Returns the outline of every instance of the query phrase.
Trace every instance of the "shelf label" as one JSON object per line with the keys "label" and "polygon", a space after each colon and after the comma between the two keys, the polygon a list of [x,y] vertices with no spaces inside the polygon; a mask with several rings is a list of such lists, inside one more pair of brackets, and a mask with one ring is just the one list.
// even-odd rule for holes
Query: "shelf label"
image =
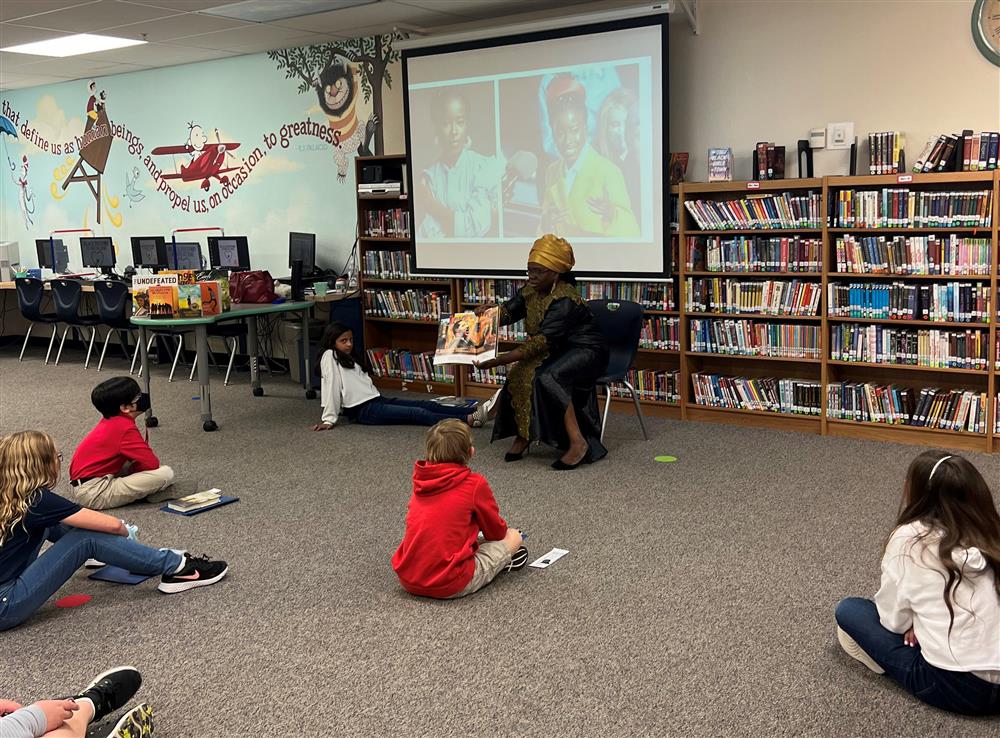
{"label": "shelf label", "polygon": [[904,183],[909,183],[913,181],[913,174],[901,174],[897,176],[897,183],[901,184]]}
{"label": "shelf label", "polygon": [[746,183],[746,187],[748,190],[753,189],[759,189],[760,187],[760,182],[756,181],[751,181]]}

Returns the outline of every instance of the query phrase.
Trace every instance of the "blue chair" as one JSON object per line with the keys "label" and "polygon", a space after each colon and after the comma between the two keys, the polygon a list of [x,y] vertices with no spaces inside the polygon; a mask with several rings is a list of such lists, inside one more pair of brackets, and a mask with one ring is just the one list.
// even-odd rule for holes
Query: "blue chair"
{"label": "blue chair", "polygon": [[648,441],[648,435],[636,390],[627,380],[627,373],[632,367],[637,354],[644,321],[643,307],[635,302],[607,300],[592,300],[587,302],[594,317],[595,323],[606,338],[609,350],[609,360],[604,375],[597,380],[597,385],[603,387],[606,396],[601,428],[601,441],[603,439],[611,402],[610,383],[621,383],[628,389],[643,433],[644,439]]}
{"label": "blue chair", "polygon": [[[96,371],[101,372],[111,334],[117,331],[122,348],[127,352],[128,341],[133,335],[133,328],[130,322],[130,316],[132,311],[130,289],[128,284],[121,280],[98,280],[93,283],[98,313],[101,325],[107,328],[107,332]],[[136,342],[136,350],[132,357],[134,367],[135,356],[138,352],[138,342]]]}
{"label": "blue chair", "polygon": [[96,335],[96,327],[100,322],[100,318],[95,315],[81,315],[79,311],[83,286],[81,281],[72,279],[55,279],[50,281],[52,291],[55,310],[59,322],[65,325],[54,365],[59,364],[66,336],[70,329],[90,329],[91,334],[85,362],[85,368],[89,368],[89,363]]}
{"label": "blue chair", "polygon": [[40,279],[28,277],[16,277],[15,282],[15,288],[20,312],[23,318],[29,321],[28,327],[19,357],[19,361],[23,361],[23,356],[33,328],[37,324],[52,325],[52,334],[45,360],[47,365],[58,329],[58,316],[54,313],[46,313],[41,311],[41,304],[44,297],[44,282]]}

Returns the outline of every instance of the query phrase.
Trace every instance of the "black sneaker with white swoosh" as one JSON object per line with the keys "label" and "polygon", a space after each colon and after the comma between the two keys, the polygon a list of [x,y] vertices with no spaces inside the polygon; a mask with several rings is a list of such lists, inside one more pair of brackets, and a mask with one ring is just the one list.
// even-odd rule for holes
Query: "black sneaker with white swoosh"
{"label": "black sneaker with white swoosh", "polygon": [[183,592],[195,588],[214,584],[227,575],[228,565],[223,561],[216,561],[203,557],[194,557],[186,554],[183,568],[179,571],[172,574],[163,575],[158,586],[159,591],[170,594]]}

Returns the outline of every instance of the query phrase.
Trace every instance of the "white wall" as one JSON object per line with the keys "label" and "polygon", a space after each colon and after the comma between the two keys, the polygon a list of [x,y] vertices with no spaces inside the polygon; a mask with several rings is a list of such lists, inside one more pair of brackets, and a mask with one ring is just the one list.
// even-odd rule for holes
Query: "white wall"
{"label": "white wall", "polygon": [[[930,134],[1000,128],[1000,69],[987,61],[973,44],[970,21],[974,0],[700,0],[701,34],[694,36],[681,11],[671,20],[669,62],[670,150],[690,152],[687,181],[706,181],[707,148],[732,146],[735,158],[734,179],[749,178],[753,145],[760,139],[787,146],[788,176],[797,176],[796,141],[807,136],[808,130],[832,122],[853,121],[859,141],[865,144],[859,157],[859,174],[866,163],[867,132],[902,129],[906,137],[907,162],[911,165]],[[815,175],[848,173],[848,151],[815,151]]]}

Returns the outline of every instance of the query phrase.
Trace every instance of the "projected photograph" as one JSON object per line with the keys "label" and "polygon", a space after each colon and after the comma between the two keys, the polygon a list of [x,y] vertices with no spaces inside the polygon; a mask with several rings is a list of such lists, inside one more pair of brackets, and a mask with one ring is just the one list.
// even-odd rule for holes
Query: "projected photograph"
{"label": "projected photograph", "polygon": [[441,240],[497,237],[499,233],[499,210],[505,165],[497,154],[496,112],[493,82],[437,86],[410,92],[411,119],[421,124],[411,127],[414,214],[418,237],[429,240]]}
{"label": "projected photograph", "polygon": [[638,64],[610,64],[576,70],[499,80],[501,148],[510,163],[503,213],[503,234],[508,237],[529,237],[550,231],[563,236],[632,237],[641,235],[643,218],[642,182],[651,175],[650,152],[644,150],[638,104]]}

